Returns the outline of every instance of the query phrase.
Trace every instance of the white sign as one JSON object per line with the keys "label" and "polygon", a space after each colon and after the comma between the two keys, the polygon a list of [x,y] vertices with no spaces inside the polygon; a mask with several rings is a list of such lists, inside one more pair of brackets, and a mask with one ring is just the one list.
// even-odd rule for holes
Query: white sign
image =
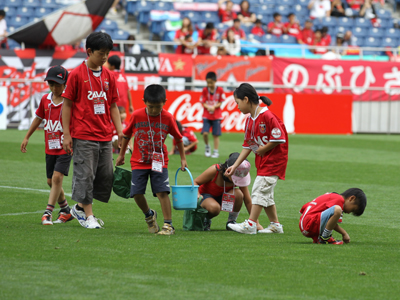
{"label": "white sign", "polygon": [[1,130],[5,130],[7,127],[7,106],[8,92],[8,88],[6,87],[0,87],[0,128]]}

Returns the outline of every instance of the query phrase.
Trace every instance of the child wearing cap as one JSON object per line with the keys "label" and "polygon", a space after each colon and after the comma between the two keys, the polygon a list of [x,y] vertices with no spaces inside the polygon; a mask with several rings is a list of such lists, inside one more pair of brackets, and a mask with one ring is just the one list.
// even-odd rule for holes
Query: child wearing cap
{"label": "child wearing cap", "polygon": [[[61,117],[64,100],[61,95],[64,90],[68,75],[68,71],[61,66],[57,65],[49,69],[44,80],[47,81],[51,92],[43,96],[36,112],[36,116],[31,125],[21,145],[21,152],[26,153],[26,148],[30,137],[44,120],[45,143],[47,183],[51,188],[47,206],[42,218],[42,225],[53,225],[53,223],[64,223],[73,219],[62,186],[64,175],[68,176],[71,158],[62,148],[63,130]],[[55,207],[57,201],[61,209],[55,222],[52,221],[52,213]]]}
{"label": "child wearing cap", "polygon": [[[224,175],[226,169],[233,165],[239,156],[239,153],[235,152],[230,154],[228,159],[222,164],[214,164],[207,169],[199,176],[194,180],[194,184],[199,186],[199,196],[202,196],[201,206],[208,210],[208,214],[204,221],[206,231],[210,231],[211,219],[219,215],[220,211],[228,211],[229,215],[226,227],[227,230],[231,230],[228,225],[231,224],[235,224],[243,202],[244,201],[249,214],[252,206],[251,197],[248,188],[251,181],[249,172],[251,165],[246,159],[237,167],[233,175],[229,176]],[[257,220],[257,225],[259,230],[263,229]]]}

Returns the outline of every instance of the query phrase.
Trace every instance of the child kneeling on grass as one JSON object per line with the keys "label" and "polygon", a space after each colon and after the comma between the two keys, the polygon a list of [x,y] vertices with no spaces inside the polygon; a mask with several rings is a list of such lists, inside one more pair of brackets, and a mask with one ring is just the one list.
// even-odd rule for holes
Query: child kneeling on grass
{"label": "child kneeling on grass", "polygon": [[62,135],[63,133],[61,116],[64,101],[61,95],[64,91],[68,76],[68,71],[61,66],[54,66],[49,69],[44,80],[48,82],[51,92],[43,96],[36,112],[36,116],[31,125],[21,145],[21,152],[26,153],[26,147],[32,134],[39,126],[44,119],[45,121],[44,129],[45,139],[45,145],[47,182],[51,189],[47,206],[42,218],[42,225],[53,225],[52,214],[57,201],[61,209],[57,219],[54,223],[64,223],[73,219],[62,187],[63,177],[68,175],[70,166],[71,158],[62,148]]}
{"label": "child kneeling on grass", "polygon": [[[351,213],[356,216],[361,216],[365,209],[367,201],[365,193],[360,188],[350,188],[341,194],[333,193],[328,193],[318,197],[312,201],[307,203],[301,208],[300,213],[303,215],[300,217],[299,226],[300,230],[304,236],[312,238],[314,243],[323,244],[341,244],[350,242],[350,238],[348,234],[339,224],[342,220],[343,212],[348,214]],[[331,236],[333,229],[343,235],[342,236],[343,240],[337,240]]]}
{"label": "child kneeling on grass", "polygon": [[[133,151],[131,159],[132,174],[131,191],[131,196],[145,215],[145,219],[150,233],[157,233],[161,235],[171,235],[175,233],[172,223],[171,203],[169,198],[170,188],[168,174],[168,153],[167,148],[164,143],[168,134],[171,134],[177,142],[177,146],[181,157],[181,169],[184,170],[187,165],[182,138],[174,118],[169,112],[163,109],[166,101],[166,93],[164,88],[160,85],[152,84],[147,87],[144,92],[144,100],[146,107],[134,111],[128,125],[123,131],[124,137],[119,155],[116,161],[116,166],[124,164],[126,148],[131,137],[134,137],[134,142]],[[155,210],[149,208],[147,201],[144,195],[146,190],[147,183],[149,176],[150,178],[153,196],[157,196],[160,202],[164,218],[164,224],[160,232],[159,227],[156,220],[157,214]]]}

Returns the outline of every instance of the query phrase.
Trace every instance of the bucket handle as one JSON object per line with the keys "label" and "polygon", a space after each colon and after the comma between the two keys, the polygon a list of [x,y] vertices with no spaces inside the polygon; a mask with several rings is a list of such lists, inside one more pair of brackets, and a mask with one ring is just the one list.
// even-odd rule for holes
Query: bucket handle
{"label": "bucket handle", "polygon": [[[185,169],[188,173],[191,179],[192,185],[191,189],[193,192],[194,187],[194,183],[192,175],[188,168],[185,167]],[[175,185],[177,185],[177,179],[178,173],[181,169],[182,168],[178,168],[178,169],[175,176]]]}

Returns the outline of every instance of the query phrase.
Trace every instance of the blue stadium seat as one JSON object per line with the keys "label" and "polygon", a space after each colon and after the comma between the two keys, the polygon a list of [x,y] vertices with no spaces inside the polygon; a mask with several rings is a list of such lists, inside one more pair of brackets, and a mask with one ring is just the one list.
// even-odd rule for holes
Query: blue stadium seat
{"label": "blue stadium seat", "polygon": [[8,25],[13,27],[17,29],[18,28],[22,26],[27,24],[29,20],[28,18],[22,17],[17,16],[10,20],[9,24]]}
{"label": "blue stadium seat", "polygon": [[393,39],[396,39],[400,37],[400,30],[398,29],[392,28],[388,28],[390,29],[386,29],[385,33],[385,37],[389,37]]}
{"label": "blue stadium seat", "polygon": [[113,40],[127,40],[127,39],[129,36],[129,32],[122,30],[116,30],[115,32],[114,30],[111,36]]}
{"label": "blue stadium seat", "polygon": [[40,0],[23,0],[22,6],[25,7],[31,7],[36,8],[41,7],[41,3]]}
{"label": "blue stadium seat", "polygon": [[339,17],[338,20],[338,26],[353,27],[354,25],[354,19],[345,17]]}
{"label": "blue stadium seat", "polygon": [[192,23],[198,23],[203,21],[202,18],[201,13],[200,13],[196,11],[184,11],[186,12],[182,12],[181,15],[182,18],[187,17],[191,20]]}
{"label": "blue stadium seat", "polygon": [[[16,14],[17,8],[12,6],[6,6],[4,7],[3,8],[3,9],[6,13],[6,17],[10,17],[11,18],[15,16]],[[8,24],[8,21],[7,22]]]}
{"label": "blue stadium seat", "polygon": [[337,26],[337,18],[331,17],[326,17],[321,19],[321,26],[325,26],[330,27]]}
{"label": "blue stadium seat", "polygon": [[308,18],[309,14],[309,9],[308,11],[307,7],[302,6],[299,4],[298,4],[293,7],[293,11],[298,19],[301,16],[307,16]]}
{"label": "blue stadium seat", "polygon": [[[382,46],[381,43],[381,39],[379,38],[369,37],[365,39],[363,46],[366,47],[378,47]],[[367,55],[380,55],[381,53],[381,51],[377,51],[367,50],[362,52],[364,53],[362,54]]]}
{"label": "blue stadium seat", "polygon": [[372,27],[371,21],[367,19],[361,18],[356,18],[354,24],[354,26],[359,27],[368,27],[366,28]]}
{"label": "blue stadium seat", "polygon": [[383,9],[377,9],[376,11],[376,15],[377,15],[379,19],[390,19],[392,18],[392,14],[391,11]]}
{"label": "blue stadium seat", "polygon": [[154,2],[146,1],[139,1],[137,4],[136,9],[139,14],[142,12],[149,12],[154,9]]}
{"label": "blue stadium seat", "polygon": [[241,27],[246,34],[247,35],[251,33],[251,29],[253,28],[254,24],[244,23],[245,24],[241,24]]}
{"label": "blue stadium seat", "polygon": [[353,28],[352,32],[354,36],[361,37],[366,37],[368,34],[368,28],[364,27],[356,27],[354,28]]}
{"label": "blue stadium seat", "polygon": [[206,23],[210,22],[216,24],[220,22],[220,19],[217,12],[203,12],[202,15],[202,21]]}
{"label": "blue stadium seat", "polygon": [[368,35],[366,35],[372,37],[377,38],[382,38],[385,34],[385,32],[383,28],[370,28],[368,31]]}
{"label": "blue stadium seat", "polygon": [[281,36],[281,42],[287,44],[297,44],[297,41],[296,37],[289,35],[284,34],[284,35]]}
{"label": "blue stadium seat", "polygon": [[274,5],[279,4],[279,0],[264,0],[262,4],[273,4]]}
{"label": "blue stadium seat", "polygon": [[61,5],[58,4],[56,0],[42,0],[41,2],[41,6],[47,8],[52,8],[53,10],[56,9],[60,8]]}
{"label": "blue stadium seat", "polygon": [[14,40],[8,38],[7,41],[8,45],[11,50],[18,48],[21,48],[21,45],[17,42]]}
{"label": "blue stadium seat", "polygon": [[353,40],[354,40],[356,46],[362,47],[364,44],[364,39],[363,37],[359,37],[353,36]]}
{"label": "blue stadium seat", "polygon": [[272,14],[271,8],[268,5],[264,4],[260,6],[257,12],[259,14],[265,15],[266,14]]}
{"label": "blue stadium seat", "polygon": [[165,2],[159,1],[155,3],[154,8],[155,10],[166,11],[170,11],[174,9],[173,3],[171,2]]}
{"label": "blue stadium seat", "polygon": [[343,33],[344,33],[349,30],[351,31],[352,29],[351,27],[341,26],[337,26],[334,30],[332,26],[332,28],[336,34],[340,32]]}
{"label": "blue stadium seat", "polygon": [[297,0],[297,4],[301,5],[303,7],[307,7],[310,1],[308,0]]}
{"label": "blue stadium seat", "polygon": [[399,46],[399,42],[398,39],[393,38],[389,37],[387,37],[382,40],[382,45],[385,47],[397,48]]}
{"label": "blue stadium seat", "polygon": [[220,36],[225,33],[225,32],[229,27],[230,29],[230,26],[226,24],[220,23],[216,26],[218,32],[220,35]]}
{"label": "blue stadium seat", "polygon": [[274,12],[278,12],[279,13],[284,17],[286,18],[289,13],[292,12],[292,7],[288,5],[278,5],[280,6],[275,6]]}
{"label": "blue stadium seat", "polygon": [[281,37],[279,36],[273,35],[271,34],[267,34],[265,35],[261,38],[261,42],[264,43],[280,43],[281,41]]}
{"label": "blue stadium seat", "polygon": [[111,20],[105,19],[107,20],[103,20],[103,22],[99,25],[99,29],[102,29],[107,31],[109,30],[113,31],[114,30],[118,30],[118,26],[117,22]]}
{"label": "blue stadium seat", "polygon": [[34,8],[30,7],[20,7],[19,9],[18,7],[16,14],[17,16],[26,17],[28,18],[34,16],[35,13]]}
{"label": "blue stadium seat", "polygon": [[[287,6],[292,6],[293,4],[293,0],[279,0],[279,3],[277,4]],[[289,12],[285,13],[288,14],[288,13]]]}
{"label": "blue stadium seat", "polygon": [[40,8],[36,8],[35,11],[35,16],[39,18],[43,18],[42,17],[49,14],[53,12],[53,9],[51,8],[46,7],[42,7]]}
{"label": "blue stadium seat", "polygon": [[22,7],[22,0],[6,0],[4,4],[5,6],[10,7]]}
{"label": "blue stadium seat", "polygon": [[393,26],[393,19],[379,19],[380,21],[381,28],[392,28]]}
{"label": "blue stadium seat", "polygon": [[126,8],[125,8],[128,14],[132,15],[136,12],[136,8],[138,1],[127,1]]}

